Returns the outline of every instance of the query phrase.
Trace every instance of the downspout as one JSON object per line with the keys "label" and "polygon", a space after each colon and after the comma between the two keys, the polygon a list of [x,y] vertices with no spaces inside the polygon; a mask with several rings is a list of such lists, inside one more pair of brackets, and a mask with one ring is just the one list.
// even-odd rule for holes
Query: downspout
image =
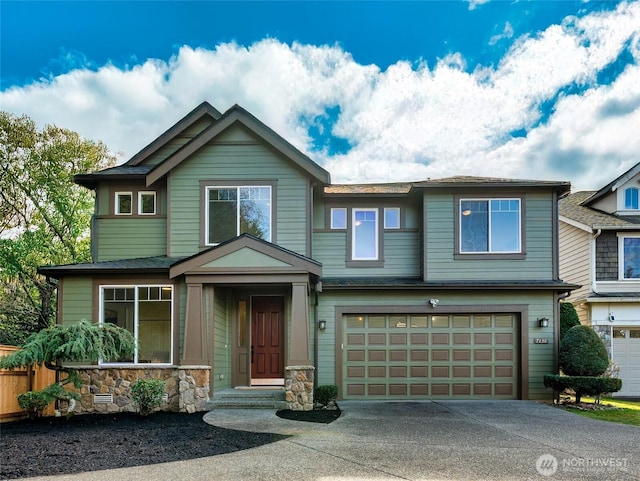
{"label": "downspout", "polygon": [[318,384],[318,368],[319,336],[318,308],[318,296],[317,283],[314,291],[315,299],[313,308],[314,314],[314,326],[313,330],[314,334],[314,356],[313,363],[315,367],[314,378],[314,391]]}
{"label": "downspout", "polygon": [[591,267],[590,265],[591,275],[591,288],[593,293],[597,294],[598,292],[596,278],[596,239],[601,235],[602,229],[598,228],[593,234],[591,238],[590,245],[590,259]]}

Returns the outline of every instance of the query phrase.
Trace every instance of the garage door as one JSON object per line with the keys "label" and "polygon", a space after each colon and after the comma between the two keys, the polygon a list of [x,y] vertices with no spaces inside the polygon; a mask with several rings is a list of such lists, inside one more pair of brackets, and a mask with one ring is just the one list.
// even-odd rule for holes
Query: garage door
{"label": "garage door", "polygon": [[517,365],[518,355],[517,316],[509,314],[445,315],[394,315],[344,315],[343,320],[343,354],[342,395],[346,399],[460,398],[517,399]]}
{"label": "garage door", "polygon": [[640,396],[640,327],[622,327],[613,329],[612,356],[614,360],[620,369],[619,377],[621,378],[623,383],[622,388],[615,396],[630,396],[635,397]]}

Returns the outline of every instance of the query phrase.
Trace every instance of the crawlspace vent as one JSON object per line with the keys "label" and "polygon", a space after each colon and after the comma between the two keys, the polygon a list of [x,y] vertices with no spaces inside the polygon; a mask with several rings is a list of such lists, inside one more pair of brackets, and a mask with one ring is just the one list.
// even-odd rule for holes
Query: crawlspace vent
{"label": "crawlspace vent", "polygon": [[164,403],[168,403],[169,399],[169,397],[168,393],[164,393],[162,399],[162,400]]}
{"label": "crawlspace vent", "polygon": [[113,395],[111,394],[95,394],[94,397],[94,404],[106,404],[113,403]]}

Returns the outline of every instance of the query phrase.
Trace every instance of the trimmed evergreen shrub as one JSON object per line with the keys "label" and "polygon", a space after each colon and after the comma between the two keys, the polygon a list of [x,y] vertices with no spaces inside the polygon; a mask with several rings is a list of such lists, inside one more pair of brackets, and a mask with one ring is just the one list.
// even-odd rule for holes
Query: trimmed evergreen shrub
{"label": "trimmed evergreen shrub", "polygon": [[560,305],[560,341],[564,337],[567,331],[573,327],[580,325],[579,317],[572,303],[568,302],[561,302]]}
{"label": "trimmed evergreen shrub", "polygon": [[597,398],[604,393],[611,393],[619,391],[622,386],[622,380],[618,378],[586,376],[574,376],[544,375],[544,386],[552,389],[557,392],[561,392],[567,389],[572,389],[575,393],[576,403],[580,402],[582,396],[593,396]]}
{"label": "trimmed evergreen shrub", "polygon": [[591,327],[581,325],[570,328],[560,342],[559,351],[559,365],[563,372],[568,376],[600,376],[607,370],[609,363],[609,359],[605,344],[595,331]]}
{"label": "trimmed evergreen shrub", "polygon": [[134,400],[137,404],[140,415],[146,416],[152,412],[154,408],[160,406],[165,390],[165,383],[158,379],[145,378],[139,379],[131,386],[131,393]]}
{"label": "trimmed evergreen shrub", "polygon": [[315,388],[314,395],[314,400],[323,406],[327,406],[331,401],[336,401],[338,394],[338,389],[337,385],[320,385]]}

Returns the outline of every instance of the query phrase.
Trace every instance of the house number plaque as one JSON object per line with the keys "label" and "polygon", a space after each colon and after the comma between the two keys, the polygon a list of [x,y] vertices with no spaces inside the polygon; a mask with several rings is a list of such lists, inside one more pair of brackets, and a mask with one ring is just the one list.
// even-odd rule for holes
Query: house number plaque
{"label": "house number plaque", "polygon": [[546,338],[534,338],[534,344],[548,344],[548,339]]}

